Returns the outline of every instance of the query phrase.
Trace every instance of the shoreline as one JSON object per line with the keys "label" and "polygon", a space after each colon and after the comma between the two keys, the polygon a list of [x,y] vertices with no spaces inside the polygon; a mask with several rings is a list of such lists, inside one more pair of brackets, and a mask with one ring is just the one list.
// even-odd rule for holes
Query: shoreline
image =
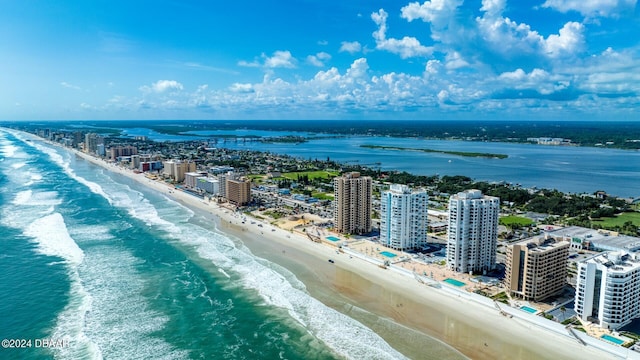
{"label": "shoreline", "polygon": [[[303,282],[311,295],[326,305],[362,321],[343,308],[345,304],[354,304],[365,311],[392,322],[398,327],[405,327],[423,335],[421,340],[431,337],[469,358],[477,359],[584,358],[617,358],[592,346],[586,347],[575,340],[559,337],[551,332],[501,315],[497,309],[492,310],[471,300],[419,284],[416,280],[386,269],[382,269],[357,257],[347,258],[348,254],[336,254],[335,248],[322,244],[315,243],[297,234],[263,224],[264,229],[254,225],[237,223],[239,219],[231,210],[211,204],[164,183],[149,179],[142,173],[136,173],[75,150],[67,149],[79,157],[96,165],[134,180],[191,208],[206,212],[218,218],[219,231],[230,233],[241,240],[254,254],[284,266]],[[402,353],[415,358],[424,344],[407,343],[406,339],[393,339],[383,330],[373,328],[370,323],[362,322],[383,337],[394,348],[405,348]],[[328,263],[327,258],[336,259],[334,264]],[[268,241],[259,241],[260,236]]]}

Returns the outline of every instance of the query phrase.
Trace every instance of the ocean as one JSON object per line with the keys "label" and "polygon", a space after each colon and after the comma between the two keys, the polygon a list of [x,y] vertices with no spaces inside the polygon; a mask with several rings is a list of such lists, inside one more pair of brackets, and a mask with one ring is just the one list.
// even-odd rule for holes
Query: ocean
{"label": "ocean", "polygon": [[[285,268],[252,254],[241,240],[223,231],[211,219],[133,181],[78,158],[67,150],[49,145],[29,135],[0,129],[0,275],[0,339],[23,339],[24,348],[0,348],[0,358],[17,359],[276,359],[399,359],[404,357],[368,327],[314,299],[301,281]],[[46,348],[41,339],[53,340],[57,346]]]}

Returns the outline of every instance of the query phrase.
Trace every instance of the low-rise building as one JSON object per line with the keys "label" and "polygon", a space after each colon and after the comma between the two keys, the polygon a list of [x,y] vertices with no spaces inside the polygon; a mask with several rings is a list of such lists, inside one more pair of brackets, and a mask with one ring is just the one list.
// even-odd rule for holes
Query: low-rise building
{"label": "low-rise building", "polygon": [[184,182],[186,187],[192,189],[196,189],[197,187],[198,178],[200,178],[206,175],[206,172],[187,172],[189,173],[185,173],[185,178]]}
{"label": "low-rise building", "polygon": [[196,188],[205,192],[209,194],[218,195],[220,191],[219,180],[215,178],[205,177],[197,177]]}
{"label": "low-rise building", "polygon": [[621,235],[617,232],[601,229],[597,230],[576,226],[570,226],[549,232],[549,235],[558,238],[563,238],[571,243],[571,248],[579,250],[584,249],[600,251],[617,251],[634,252],[640,250],[640,238],[626,235]]}

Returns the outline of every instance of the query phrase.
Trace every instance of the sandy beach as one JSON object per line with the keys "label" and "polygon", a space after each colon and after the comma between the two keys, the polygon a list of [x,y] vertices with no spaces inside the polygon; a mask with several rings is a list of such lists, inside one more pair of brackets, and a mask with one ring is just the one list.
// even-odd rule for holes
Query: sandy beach
{"label": "sandy beach", "polygon": [[73,151],[80,157],[109,170],[128,177],[193,209],[212,216],[219,229],[241,240],[254,254],[279,264],[293,272],[306,286],[310,294],[327,305],[360,321],[375,331],[392,346],[410,358],[420,359],[460,358],[485,359],[611,359],[612,355],[591,347],[587,347],[574,340],[563,337],[521,320],[503,316],[496,310],[419,283],[414,279],[337,251],[335,247],[313,242],[299,234],[274,227],[250,218],[243,224],[242,215],[178,190],[170,186],[80,152]]}

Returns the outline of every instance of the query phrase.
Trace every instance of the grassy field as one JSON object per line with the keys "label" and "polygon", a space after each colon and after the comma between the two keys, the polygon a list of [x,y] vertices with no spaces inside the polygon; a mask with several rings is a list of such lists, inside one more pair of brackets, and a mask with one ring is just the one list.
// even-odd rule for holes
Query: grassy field
{"label": "grassy field", "polygon": [[262,183],[265,178],[265,175],[258,175],[252,174],[247,176],[249,177],[247,178],[251,179],[252,182],[257,183]]}
{"label": "grassy field", "polygon": [[298,172],[282,173],[282,177],[290,179],[296,181],[298,180],[298,176],[304,176],[304,175],[308,176],[309,180],[314,180],[312,179],[319,178],[330,179],[339,175],[339,172],[319,171],[301,171],[303,172]]}
{"label": "grassy field", "polygon": [[615,217],[610,218],[606,218],[596,219],[592,220],[593,223],[601,225],[603,227],[613,227],[618,226],[622,227],[625,222],[630,221],[636,226],[640,226],[640,212],[626,212],[622,214]]}
{"label": "grassy field", "polygon": [[499,224],[504,226],[511,227],[514,225],[519,225],[520,227],[524,227],[532,225],[534,221],[528,218],[516,216],[508,216],[504,217],[499,218]]}
{"label": "grassy field", "polygon": [[312,197],[316,198],[320,200],[332,200],[334,199],[334,195],[329,193],[318,192],[314,192],[313,194],[312,192]]}

